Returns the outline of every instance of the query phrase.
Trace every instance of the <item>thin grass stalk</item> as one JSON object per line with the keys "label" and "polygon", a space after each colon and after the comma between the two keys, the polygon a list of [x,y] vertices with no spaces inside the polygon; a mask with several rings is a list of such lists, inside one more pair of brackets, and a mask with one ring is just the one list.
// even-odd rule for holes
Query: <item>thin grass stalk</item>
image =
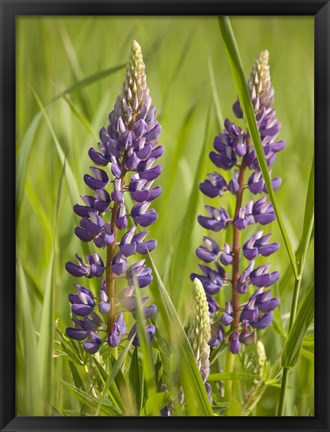
{"label": "thin grass stalk", "polygon": [[[310,174],[308,190],[306,200],[305,216],[304,221],[303,237],[301,243],[302,248],[299,253],[298,269],[299,271],[299,278],[295,280],[294,290],[291,307],[291,311],[288,330],[289,333],[295,321],[298,307],[298,302],[302,277],[307,251],[311,236],[314,224],[314,212],[308,213],[309,205],[313,205],[314,201],[314,160],[313,160]],[[289,373],[289,369],[284,367],[283,371],[281,387],[280,396],[277,414],[279,416],[283,416],[284,414],[286,392]]]}

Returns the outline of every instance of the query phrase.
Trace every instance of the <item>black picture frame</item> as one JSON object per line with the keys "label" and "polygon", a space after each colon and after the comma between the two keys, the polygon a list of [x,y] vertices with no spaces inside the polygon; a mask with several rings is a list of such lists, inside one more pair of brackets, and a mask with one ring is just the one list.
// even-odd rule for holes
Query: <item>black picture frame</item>
{"label": "black picture frame", "polygon": [[[0,128],[1,137],[0,154],[0,205],[0,275],[1,279],[0,298],[1,351],[0,358],[0,431],[78,431],[160,430],[164,431],[187,430],[239,430],[287,431],[291,430],[310,431],[329,431],[329,374],[330,282],[329,244],[330,168],[330,141],[329,137],[330,119],[330,5],[328,1],[312,0],[290,1],[276,0],[192,0],[188,1],[162,0],[158,1],[64,0],[51,1],[15,0],[0,0],[1,55],[0,62],[1,105]],[[160,418],[52,417],[15,417],[15,307],[16,301],[15,284],[15,18],[24,15],[88,15],[254,15],[304,15],[314,16],[315,24],[315,159],[316,163],[315,178],[315,316],[316,341],[315,362],[315,417],[264,417],[188,418],[178,417]]]}

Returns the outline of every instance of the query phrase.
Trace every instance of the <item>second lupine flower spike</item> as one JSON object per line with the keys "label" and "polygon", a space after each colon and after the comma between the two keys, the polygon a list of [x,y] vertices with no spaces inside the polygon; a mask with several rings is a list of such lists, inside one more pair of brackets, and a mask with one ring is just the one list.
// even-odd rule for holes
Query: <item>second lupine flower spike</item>
{"label": "second lupine flower spike", "polygon": [[[241,241],[245,229],[253,224],[266,225],[274,221],[276,217],[272,204],[266,197],[267,191],[248,129],[237,125],[226,118],[223,132],[216,136],[214,142],[214,149],[210,154],[210,159],[219,170],[232,171],[230,180],[226,181],[221,172],[208,173],[208,178],[200,184],[200,190],[209,198],[217,200],[226,192],[235,196],[235,211],[230,215],[218,201],[215,206],[205,205],[207,216],[202,215],[198,217],[199,224],[212,234],[232,227],[232,246],[225,243],[223,247],[209,236],[204,236],[204,245],[199,247],[196,252],[197,256],[210,266],[200,265],[203,274],[191,274],[191,280],[197,278],[201,281],[207,296],[212,326],[210,345],[215,346],[228,337],[229,350],[235,354],[241,351],[243,344],[248,345],[256,341],[256,330],[266,328],[272,322],[274,310],[279,303],[278,299],[272,297],[269,287],[277,281],[280,275],[277,271],[269,272],[270,264],[260,265],[255,268],[255,261],[259,256],[268,257],[279,249],[278,242],[270,242],[271,233],[264,234],[261,229]],[[281,128],[273,110],[274,90],[271,85],[269,66],[269,51],[263,51],[253,67],[248,83],[250,94],[266,160],[269,167],[274,163],[277,153],[285,147],[285,141],[276,139]],[[228,285],[231,290],[231,298],[222,308],[218,303],[216,297],[219,291]],[[238,119],[245,119],[238,99],[233,106],[233,111]],[[275,176],[271,181],[274,191],[281,186],[281,179]],[[243,197],[245,190],[251,195],[244,204]],[[258,194],[263,195],[256,200],[252,199]],[[247,178],[247,170],[252,171]]]}
{"label": "second lupine flower spike", "polygon": [[[140,288],[146,287],[152,280],[151,270],[145,264],[145,260],[134,261],[131,257],[138,253],[144,255],[153,250],[157,244],[155,240],[147,240],[148,231],[139,231],[139,227],[147,227],[156,221],[158,216],[155,210],[151,208],[151,202],[161,194],[161,187],[152,185],[161,172],[161,165],[155,163],[165,150],[157,141],[161,131],[161,127],[156,118],[156,110],[152,103],[146,80],[145,67],[140,45],[134,40],[132,47],[122,90],[116,101],[114,109],[110,114],[108,127],[100,129],[98,149],[92,148],[89,151],[90,160],[98,167],[90,166],[91,174],[85,174],[84,181],[92,191],[93,195],[81,195],[83,204],[75,204],[74,211],[81,219],[79,226],[75,230],[76,237],[85,242],[93,242],[96,247],[107,252],[104,260],[97,252],[86,256],[86,262],[76,254],[78,264],[69,261],[65,267],[72,276],[91,278],[104,276],[99,285],[99,292],[95,294],[84,286],[76,285],[77,293],[69,295],[75,326],[67,329],[67,336],[77,340],[83,340],[84,349],[93,355],[105,341],[109,346],[115,347],[125,338],[131,338],[137,332],[135,323],[129,332],[126,328],[127,315],[130,311],[133,321],[136,317],[134,289],[134,281],[138,281]],[[145,319],[151,318],[156,312],[156,305],[149,305],[144,308]],[[118,293],[117,278],[126,279],[128,287]],[[155,327],[150,323],[146,328],[151,340],[155,333]],[[126,203],[127,193],[135,203],[130,209]],[[132,343],[138,346],[139,342],[136,334]],[[98,312],[94,311],[97,304]]]}

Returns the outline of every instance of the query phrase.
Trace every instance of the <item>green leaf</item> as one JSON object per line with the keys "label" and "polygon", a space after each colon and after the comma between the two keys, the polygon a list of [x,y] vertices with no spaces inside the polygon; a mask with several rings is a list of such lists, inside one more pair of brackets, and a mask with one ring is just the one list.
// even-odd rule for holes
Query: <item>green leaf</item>
{"label": "green leaf", "polygon": [[129,382],[131,386],[135,399],[138,413],[140,413],[142,409],[143,405],[144,395],[144,378],[143,371],[141,367],[139,362],[138,349],[139,348],[135,347],[132,357],[129,370]]}
{"label": "green leaf", "polygon": [[126,63],[121,65],[106,69],[95,74],[89,76],[77,82],[60,93],[53,98],[52,98],[50,102],[53,102],[68,94],[81,89],[95,82],[107,77],[112,74],[126,67]]}
{"label": "green leaf", "polygon": [[139,339],[139,342],[143,356],[142,367],[144,372],[145,384],[146,388],[147,396],[150,401],[150,405],[151,415],[159,417],[160,413],[155,399],[157,391],[155,379],[155,375],[154,364],[150,340],[146,330],[145,325],[144,315],[141,296],[140,289],[137,280],[134,281],[135,289],[136,300],[137,320],[137,331]]}
{"label": "green leaf", "polygon": [[211,351],[210,358],[210,364],[213,365],[213,364],[217,359],[220,354],[226,350],[227,346],[225,343],[221,343],[217,346]]}
{"label": "green leaf", "polygon": [[133,340],[133,336],[128,342],[124,349],[113,366],[110,374],[105,384],[105,385],[102,393],[103,397],[108,390],[115,379],[117,375],[117,374],[120,370],[127,355],[131,346]]}
{"label": "green leaf", "polygon": [[199,371],[196,362],[193,352],[177,313],[157,270],[152,258],[149,253],[150,262],[155,275],[157,284],[154,284],[155,290],[154,295],[158,300],[159,313],[162,321],[162,328],[168,330],[168,339],[172,342],[173,352],[180,361],[180,375],[185,375],[185,382],[182,383],[184,390],[188,389],[190,391],[185,391],[185,402],[195,407],[195,415],[213,416],[213,412]]}
{"label": "green leaf", "polygon": [[72,394],[83,403],[95,410],[100,405],[101,409],[100,410],[101,413],[108,416],[113,416],[113,415],[117,416],[123,414],[110,400],[106,399],[99,399],[94,397],[82,390],[67,382],[62,380],[62,382],[69,391]]}
{"label": "green leaf", "polygon": [[148,398],[150,399],[147,400],[143,409],[143,415],[146,416],[151,416],[154,409],[156,408],[157,412],[161,412],[159,411],[166,406],[170,401],[171,395],[167,392],[160,392],[162,393],[157,393],[153,395],[153,399]]}
{"label": "green leaf", "polygon": [[302,303],[290,332],[286,341],[282,355],[281,361],[282,367],[287,368],[291,368],[295,366],[298,360],[300,351],[304,336],[310,325],[312,321],[314,314],[314,285],[312,284],[309,288]]}
{"label": "green leaf", "polygon": [[212,381],[233,380],[248,380],[252,379],[259,378],[259,376],[254,374],[239,372],[220,372],[222,373],[218,373],[210,374],[206,381],[208,381],[212,382]]}
{"label": "green leaf", "polygon": [[314,353],[307,350],[303,348],[301,348],[301,355],[310,362],[313,363],[314,363],[315,357],[314,358]]}
{"label": "green leaf", "polygon": [[254,146],[262,174],[267,187],[268,193],[276,214],[277,220],[288,254],[295,278],[298,279],[299,277],[295,256],[292,246],[288,237],[287,232],[277,205],[268,168],[263,149],[253,109],[246,80],[244,74],[243,68],[235,38],[231,26],[230,21],[228,17],[219,17],[219,23],[229,61],[229,63],[241,105]]}
{"label": "green leaf", "polygon": [[69,364],[72,376],[76,387],[80,389],[85,390],[83,380],[80,375],[78,370],[73,362],[69,361]]}
{"label": "green leaf", "polygon": [[70,359],[79,365],[83,365],[83,362],[75,352],[68,347],[65,343],[61,342],[61,346],[63,350],[67,355]]}
{"label": "green leaf", "polygon": [[[108,388],[108,395],[117,407],[118,406],[121,411],[124,412],[125,408],[121,395],[114,381],[116,378],[115,376],[114,379]],[[97,368],[97,371],[100,378],[103,383],[104,385],[109,377],[108,373],[100,363],[96,360],[95,356],[93,356],[93,360]],[[97,417],[98,413],[99,415],[100,407],[98,407],[95,414]],[[105,393],[103,388],[102,398],[103,397],[105,397]]]}

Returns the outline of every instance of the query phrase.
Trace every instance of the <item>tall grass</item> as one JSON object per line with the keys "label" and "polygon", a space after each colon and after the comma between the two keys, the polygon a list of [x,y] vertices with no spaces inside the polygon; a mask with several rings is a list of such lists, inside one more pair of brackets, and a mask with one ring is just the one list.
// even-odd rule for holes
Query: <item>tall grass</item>
{"label": "tall grass", "polygon": [[[232,380],[234,398],[231,402],[233,415],[314,415],[314,405],[313,264],[313,126],[313,19],[300,17],[235,17],[230,20],[236,43],[235,49],[231,32],[219,31],[218,18],[123,17],[65,18],[19,17],[17,28],[17,360],[17,415],[156,415],[166,404],[172,404],[174,413],[181,415],[209,415],[220,412],[227,405],[222,391],[225,380]],[[276,193],[276,209],[282,223],[273,222],[271,230],[282,247],[273,259],[273,267],[280,269],[281,277],[273,290],[281,302],[272,325],[260,337],[265,347],[266,359],[261,368],[256,347],[250,347],[240,354],[233,375],[224,373],[225,351],[221,346],[211,354],[212,369],[209,380],[213,389],[213,407],[209,402],[185,333],[189,318],[192,290],[189,274],[197,270],[195,251],[203,234],[195,219],[205,203],[197,186],[213,168],[208,158],[215,135],[220,132],[224,118],[232,116],[231,105],[238,93],[244,101],[244,86],[252,64],[262,49],[268,49],[277,116],[282,124],[281,137],[287,141],[287,148],[279,157],[273,174],[283,177],[283,186]],[[155,278],[149,290],[159,311],[155,319],[157,334],[151,346],[145,338],[140,348],[134,348],[129,341],[116,354],[108,349],[90,359],[79,345],[67,339],[62,333],[70,323],[70,310],[66,296],[72,291],[72,283],[63,266],[75,252],[87,253],[89,249],[75,238],[72,231],[77,224],[71,207],[87,189],[81,177],[90,165],[87,150],[96,144],[98,130],[105,125],[123,81],[123,70],[133,38],[140,42],[145,55],[148,82],[163,130],[161,141],[166,150],[162,159],[163,173],[159,181],[165,193],[154,203],[160,219],[150,228],[150,235],[159,241],[151,262]],[[183,407],[179,400],[179,391],[183,388],[186,403]],[[163,383],[167,385],[167,391],[160,391]],[[254,120],[248,117],[250,131]]]}

